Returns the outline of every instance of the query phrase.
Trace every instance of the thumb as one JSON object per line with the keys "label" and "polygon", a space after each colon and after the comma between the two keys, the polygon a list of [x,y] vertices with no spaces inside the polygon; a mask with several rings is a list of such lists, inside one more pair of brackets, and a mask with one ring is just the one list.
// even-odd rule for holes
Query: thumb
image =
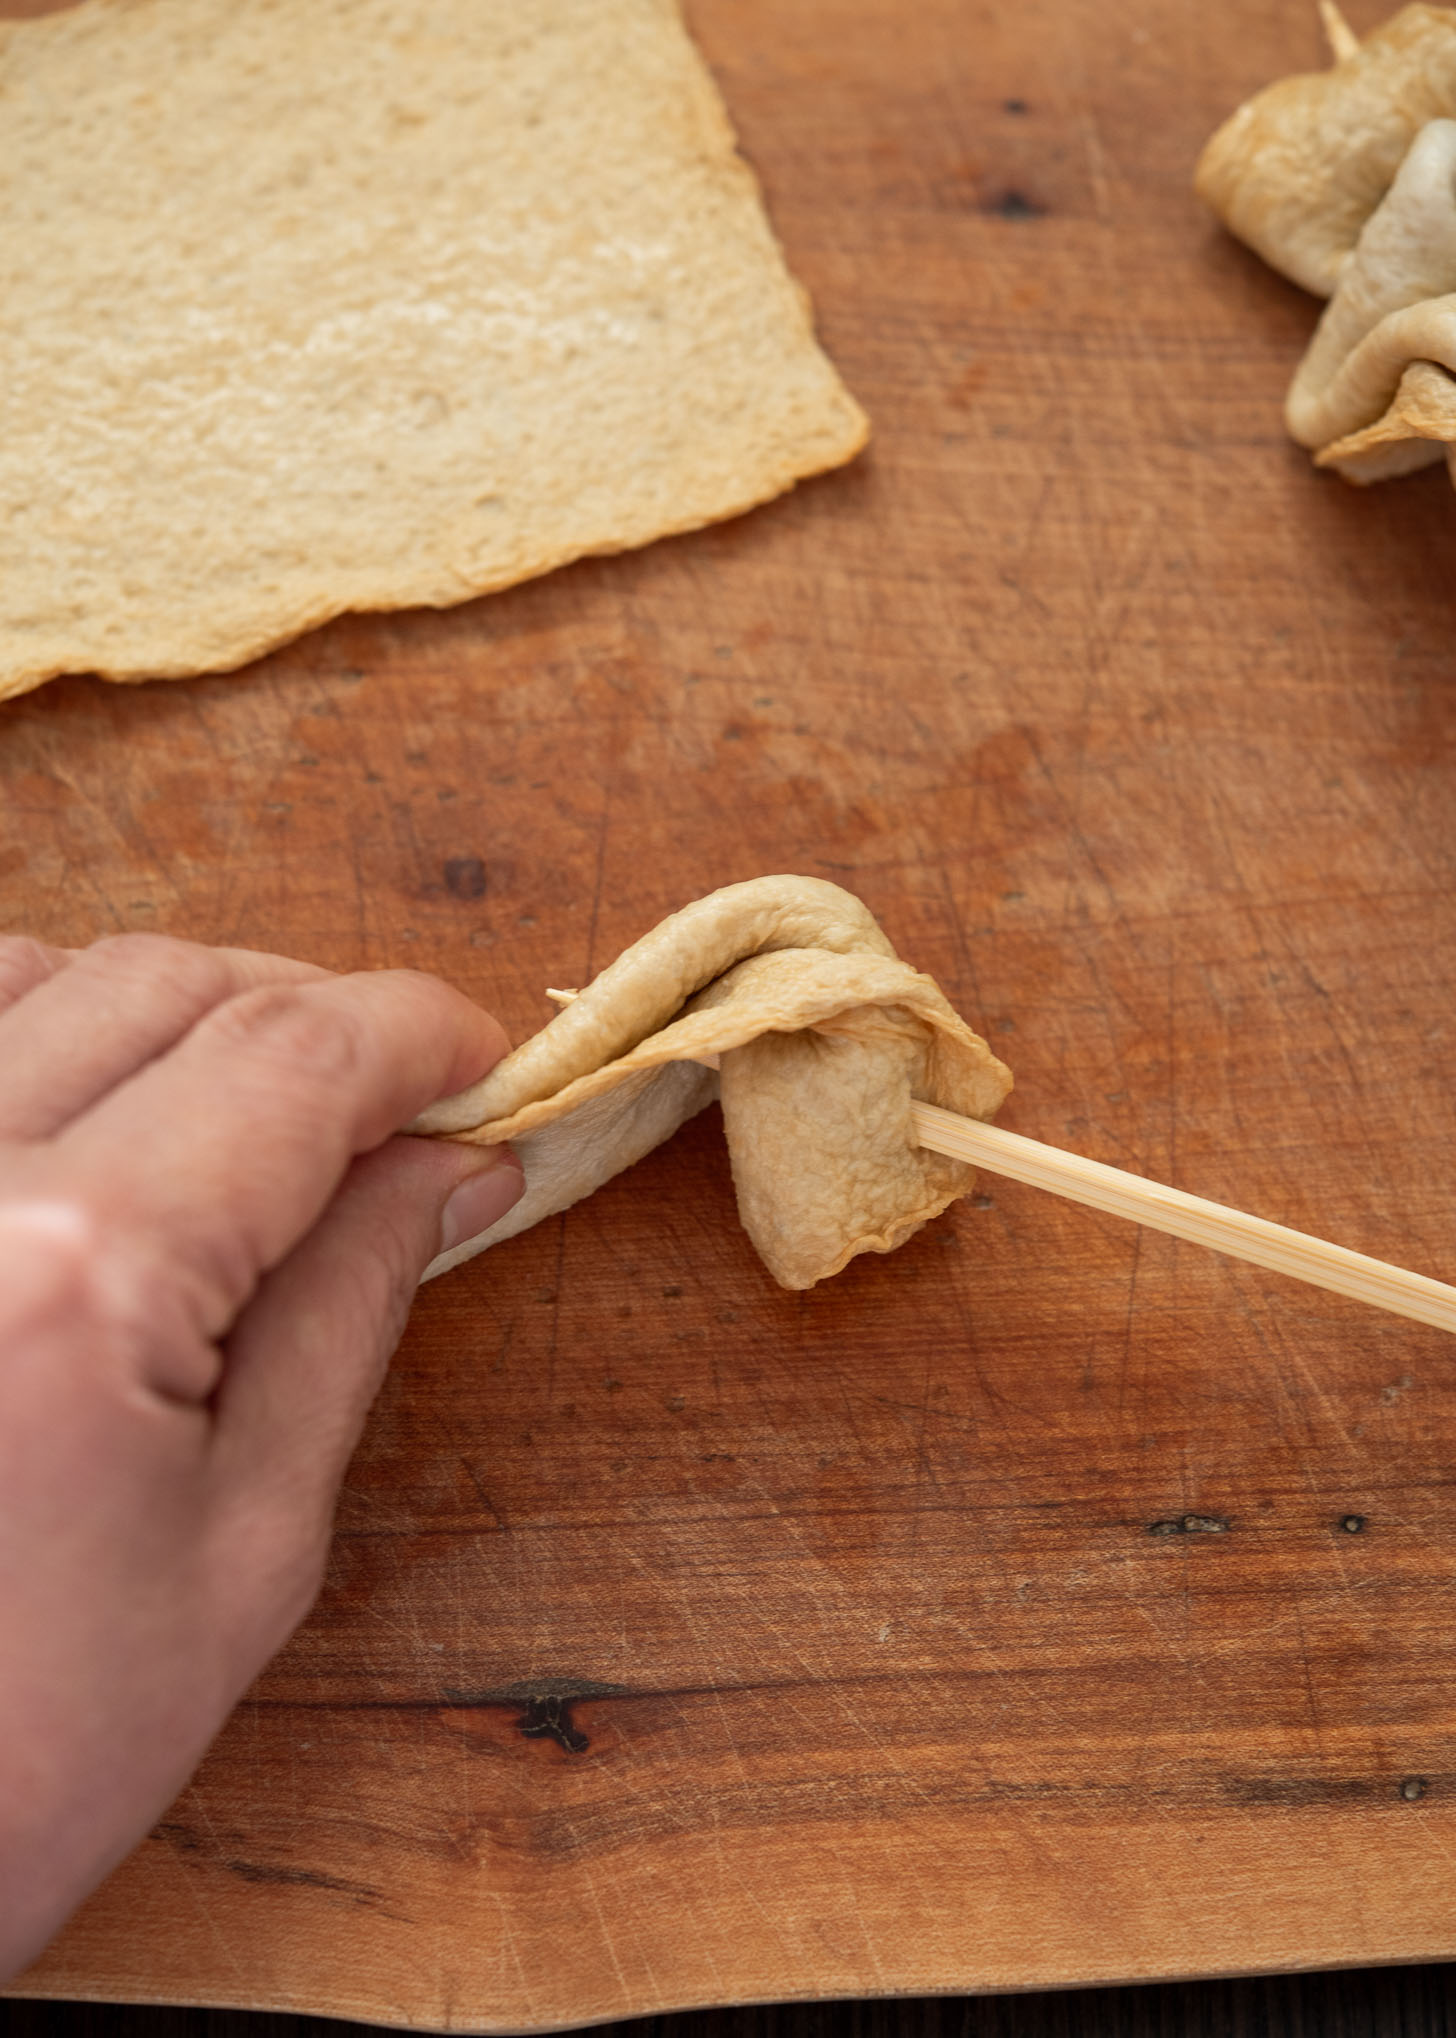
{"label": "thumb", "polygon": [[215,1400],[218,1473],[256,1523],[256,1507],[280,1507],[283,1534],[326,1541],[337,1487],[402,1331],[423,1269],[442,1249],[488,1228],[512,1207],[525,1187],[520,1163],[507,1147],[474,1147],[399,1135],[353,1163],[337,1195],[312,1230],[264,1280],[228,1337],[226,1369]]}

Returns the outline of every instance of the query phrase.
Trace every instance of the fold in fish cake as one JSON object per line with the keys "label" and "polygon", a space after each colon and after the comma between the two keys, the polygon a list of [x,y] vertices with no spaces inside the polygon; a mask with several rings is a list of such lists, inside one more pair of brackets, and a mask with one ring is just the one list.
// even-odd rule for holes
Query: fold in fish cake
{"label": "fold in fish cake", "polygon": [[669,1136],[685,1120],[720,1096],[740,1215],[771,1273],[786,1288],[805,1288],[840,1270],[855,1253],[890,1251],[974,1184],[972,1168],[920,1147],[911,1121],[912,1099],[987,1120],[1011,1089],[1010,1073],[954,1011],[933,981],[900,960],[865,906],[828,881],[778,875],[724,888],[678,912],[630,947],[542,1031],[516,1049],[472,1089],[430,1108],[411,1129],[516,1148],[526,1172],[525,1196],[499,1225],[434,1263],[437,1273],[575,1203]]}

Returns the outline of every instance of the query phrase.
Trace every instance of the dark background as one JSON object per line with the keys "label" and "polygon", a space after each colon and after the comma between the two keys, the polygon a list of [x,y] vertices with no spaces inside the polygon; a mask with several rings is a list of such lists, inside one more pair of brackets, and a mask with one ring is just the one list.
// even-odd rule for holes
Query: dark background
{"label": "dark background", "polygon": [[[779,2005],[655,2017],[596,2028],[607,2038],[1443,2038],[1455,2028],[1456,1965],[1437,1965],[992,1997]],[[345,2038],[378,2028],[310,2017],[103,2005],[0,2002],[0,2038]]]}

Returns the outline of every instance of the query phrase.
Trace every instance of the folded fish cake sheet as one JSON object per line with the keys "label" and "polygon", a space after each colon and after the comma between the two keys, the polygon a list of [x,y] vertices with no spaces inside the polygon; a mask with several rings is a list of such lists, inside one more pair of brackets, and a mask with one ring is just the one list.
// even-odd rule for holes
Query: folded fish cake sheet
{"label": "folded fish cake sheet", "polygon": [[836,1272],[859,1252],[892,1250],[974,1184],[972,1168],[920,1147],[911,1120],[913,1099],[985,1120],[1011,1090],[1011,1074],[953,1009],[933,981],[902,962],[862,902],[827,881],[778,875],[724,888],[681,910],[630,947],[561,1013],[469,1090],[426,1111],[414,1130],[515,1147],[526,1169],[526,1193],[501,1224],[436,1262],[437,1273],[573,1204],[644,1154],[720,1095],[741,1218],[771,1272],[787,1288],[805,1288]]}
{"label": "folded fish cake sheet", "polygon": [[1279,80],[1239,108],[1209,141],[1198,166],[1196,187],[1228,226],[1283,274],[1329,300],[1287,396],[1288,431],[1323,464],[1358,482],[1378,481],[1452,456],[1456,430],[1456,10],[1414,3],[1361,41],[1329,10],[1335,61],[1326,71]]}

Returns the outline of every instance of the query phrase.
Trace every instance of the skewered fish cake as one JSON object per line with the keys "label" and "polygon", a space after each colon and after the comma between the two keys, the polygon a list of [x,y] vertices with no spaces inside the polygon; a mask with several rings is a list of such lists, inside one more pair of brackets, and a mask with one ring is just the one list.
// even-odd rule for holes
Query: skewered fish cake
{"label": "skewered fish cake", "polygon": [[807,877],[775,876],[723,888],[673,915],[628,949],[561,1013],[468,1091],[433,1107],[411,1129],[491,1144],[511,1142],[526,1167],[526,1195],[500,1225],[435,1262],[438,1272],[578,1201],[669,1136],[686,1119],[720,1096],[742,1222],[776,1279],[787,1288],[805,1288],[838,1271],[859,1251],[890,1251],[974,1184],[971,1167],[920,1146],[910,1115],[916,1098],[980,1120],[991,1117],[1011,1088],[1010,1073],[953,1010],[933,981],[901,961],[865,906],[837,886]]}
{"label": "skewered fish cake", "polygon": [[1197,168],[1196,187],[1230,229],[1285,275],[1330,300],[1287,396],[1286,422],[1293,438],[1352,481],[1370,482],[1450,457],[1456,442],[1456,118],[1456,36],[1456,10],[1409,5],[1361,44],[1329,5],[1325,8],[1337,62],[1326,72],[1281,80],[1242,106],[1211,139]]}

